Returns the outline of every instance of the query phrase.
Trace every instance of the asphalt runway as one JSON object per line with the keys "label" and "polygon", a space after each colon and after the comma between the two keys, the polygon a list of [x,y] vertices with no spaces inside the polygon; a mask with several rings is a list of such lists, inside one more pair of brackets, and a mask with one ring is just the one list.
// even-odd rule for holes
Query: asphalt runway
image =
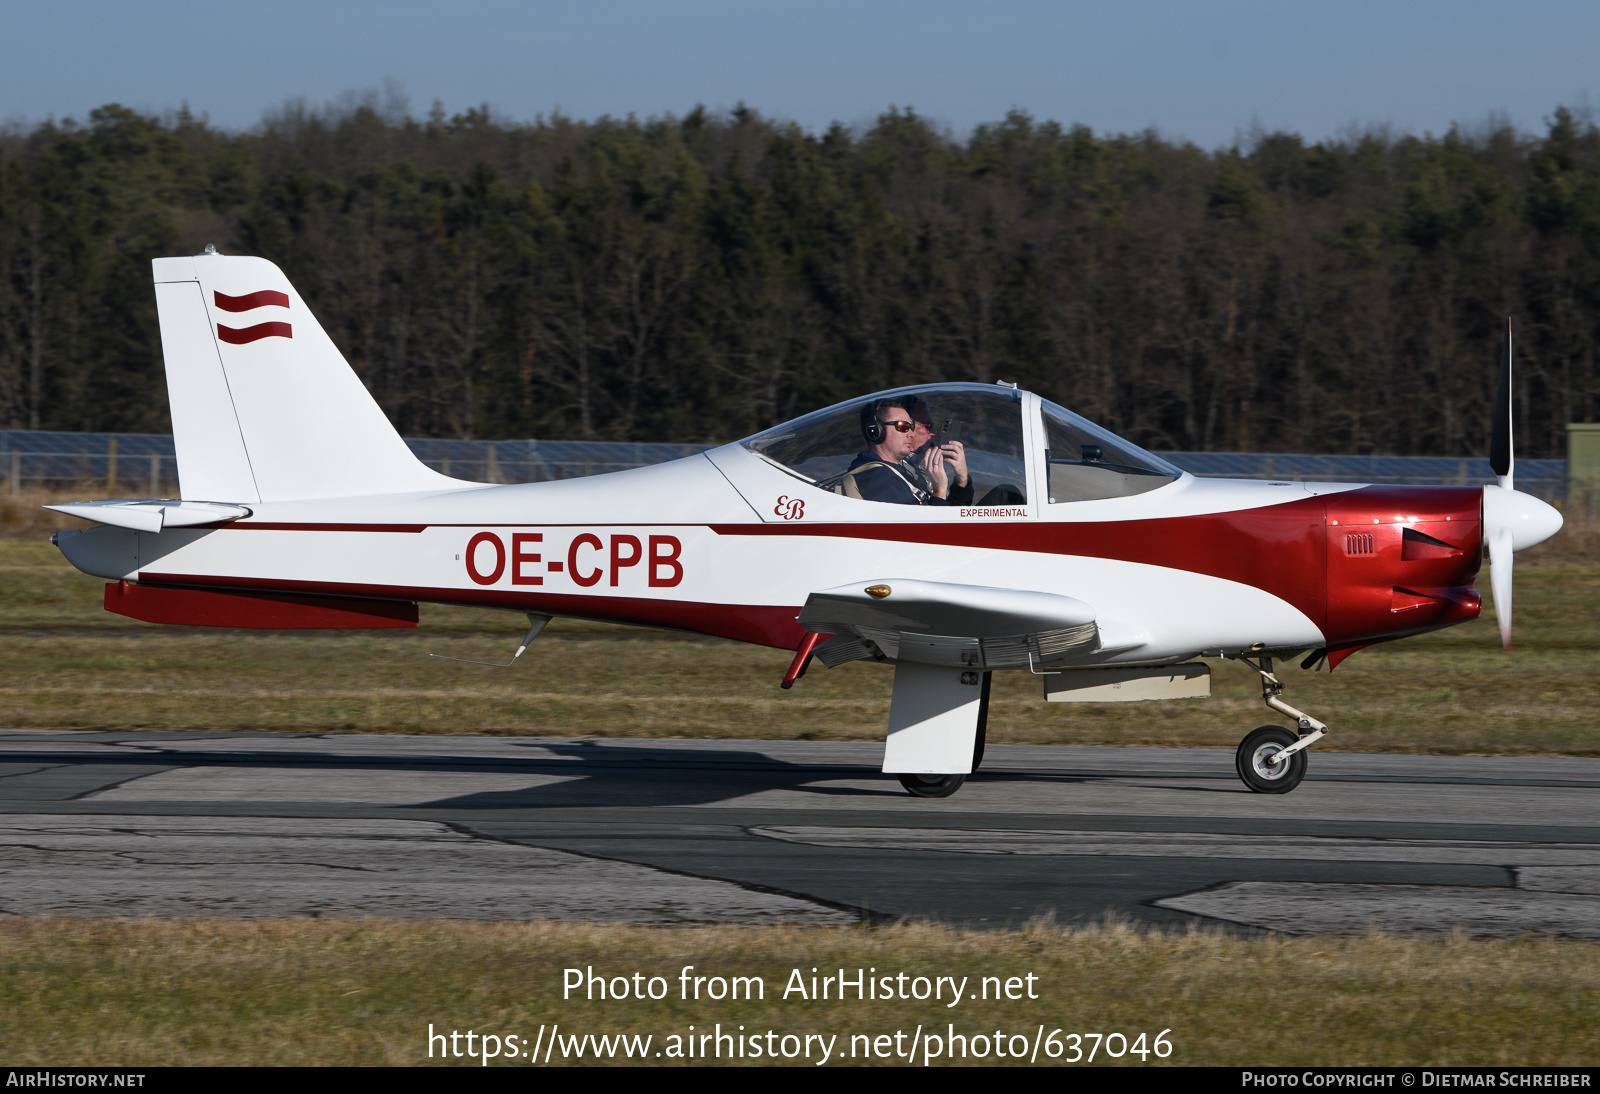
{"label": "asphalt runway", "polygon": [[949,800],[913,799],[876,770],[883,746],[864,743],[0,730],[0,914],[548,918],[627,923],[850,923],[908,918],[999,928],[1048,914],[1061,923],[1094,923],[1111,914],[1141,924],[1228,923],[1247,930],[1532,933],[1600,939],[1600,758],[1347,755],[1312,751],[1308,780],[1289,796],[1251,795],[1235,777],[1231,750],[990,745],[983,769]]}

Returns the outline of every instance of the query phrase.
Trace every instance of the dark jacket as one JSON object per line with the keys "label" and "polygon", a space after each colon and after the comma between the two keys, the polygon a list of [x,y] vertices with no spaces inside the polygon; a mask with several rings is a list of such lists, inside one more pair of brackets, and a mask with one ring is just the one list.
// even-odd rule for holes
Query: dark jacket
{"label": "dark jacket", "polygon": [[[864,500],[901,504],[948,505],[970,505],[973,497],[973,487],[970,480],[966,486],[951,486],[948,500],[933,496],[931,481],[921,466],[913,459],[908,459],[892,468],[888,466],[873,467],[855,476],[855,482]],[[887,463],[870,450],[860,452],[851,464],[850,470],[869,463],[883,464]]]}

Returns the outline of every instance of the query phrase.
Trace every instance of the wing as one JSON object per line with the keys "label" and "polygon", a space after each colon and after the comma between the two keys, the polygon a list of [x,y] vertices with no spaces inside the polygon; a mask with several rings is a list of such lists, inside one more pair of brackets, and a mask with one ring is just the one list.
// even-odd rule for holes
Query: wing
{"label": "wing", "polygon": [[1094,609],[1082,600],[1051,593],[907,579],[887,579],[873,583],[859,583],[811,593],[797,620],[810,632],[834,636],[816,648],[815,654],[828,667],[864,658],[986,670],[1040,665],[1105,649]]}

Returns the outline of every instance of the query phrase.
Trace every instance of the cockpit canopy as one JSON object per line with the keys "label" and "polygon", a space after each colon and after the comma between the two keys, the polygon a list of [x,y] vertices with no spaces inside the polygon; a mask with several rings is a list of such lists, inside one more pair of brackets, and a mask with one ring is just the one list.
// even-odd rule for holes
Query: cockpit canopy
{"label": "cockpit canopy", "polygon": [[924,442],[907,462],[915,462],[920,472],[934,447],[958,440],[965,447],[976,505],[1018,505],[1026,502],[1026,472],[1021,394],[1014,389],[974,384],[945,384],[894,389],[820,410],[751,438],[743,443],[751,451],[828,490],[846,493],[845,474],[860,455],[869,454],[871,443],[863,431],[863,414],[875,405],[908,401]]}
{"label": "cockpit canopy", "polygon": [[[951,383],[897,388],[828,407],[755,435],[741,443],[747,450],[818,488],[847,494],[848,470],[873,448],[863,426],[873,405],[910,404],[922,444],[906,462],[920,475],[938,447],[957,440],[963,445],[971,478],[973,505],[984,507],[1024,505],[1028,499],[1026,406],[1025,393],[1011,387],[969,383]],[[1040,400],[1049,470],[1048,498],[1055,503],[1113,498],[1141,493],[1167,484],[1182,473],[1176,468],[1062,407]]]}
{"label": "cockpit canopy", "polygon": [[1055,503],[1109,499],[1139,494],[1165,485],[1183,474],[1178,468],[1052,402],[1041,400],[1041,415],[1044,423],[1049,501]]}

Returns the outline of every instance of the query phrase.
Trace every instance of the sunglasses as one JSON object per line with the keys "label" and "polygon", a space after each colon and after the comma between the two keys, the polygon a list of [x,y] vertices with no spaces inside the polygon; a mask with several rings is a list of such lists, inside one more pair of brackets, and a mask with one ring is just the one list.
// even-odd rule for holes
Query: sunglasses
{"label": "sunglasses", "polygon": [[929,430],[930,433],[935,432],[927,422],[915,422],[904,420],[883,421],[884,428],[892,428],[901,433],[910,433],[919,425]]}

